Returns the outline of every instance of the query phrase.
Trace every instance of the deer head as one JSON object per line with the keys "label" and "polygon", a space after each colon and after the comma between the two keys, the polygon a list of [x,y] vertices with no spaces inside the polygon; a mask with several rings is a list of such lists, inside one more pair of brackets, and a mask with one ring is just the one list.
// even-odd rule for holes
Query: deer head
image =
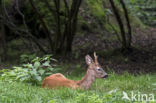
{"label": "deer head", "polygon": [[98,58],[95,52],[94,53],[94,62],[93,59],[88,55],[86,55],[85,59],[88,66],[88,68],[87,72],[96,78],[107,78],[108,76],[108,75],[103,69],[98,62]]}

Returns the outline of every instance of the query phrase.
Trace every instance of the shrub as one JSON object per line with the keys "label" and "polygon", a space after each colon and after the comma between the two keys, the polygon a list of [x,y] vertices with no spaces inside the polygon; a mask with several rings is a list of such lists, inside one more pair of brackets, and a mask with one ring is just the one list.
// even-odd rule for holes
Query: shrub
{"label": "shrub", "polygon": [[22,54],[20,57],[20,62],[23,63],[27,63],[32,61],[36,56],[36,54],[30,54],[32,55],[28,54],[30,55],[26,54]]}
{"label": "shrub", "polygon": [[39,57],[37,57],[30,62],[32,63],[24,64],[21,66],[20,67],[14,66],[12,70],[6,69],[0,71],[0,76],[1,74],[0,80],[6,81],[9,82],[17,81],[20,82],[25,82],[29,83],[33,85],[37,85],[41,84],[41,80],[42,81],[44,77],[49,76],[51,74],[58,72],[59,68],[56,68],[56,65],[53,63],[51,62],[56,62],[56,59],[52,58],[51,59],[51,55],[47,55],[41,58]]}

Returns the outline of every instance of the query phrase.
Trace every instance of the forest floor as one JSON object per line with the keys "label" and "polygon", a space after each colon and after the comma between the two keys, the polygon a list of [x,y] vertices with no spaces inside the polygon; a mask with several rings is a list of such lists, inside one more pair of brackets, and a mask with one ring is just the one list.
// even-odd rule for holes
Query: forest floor
{"label": "forest floor", "polygon": [[[141,72],[142,73],[151,73],[156,72],[156,32],[156,28],[147,28],[143,30],[141,30],[137,28],[134,29],[136,30],[133,30],[132,42],[133,50],[131,53],[125,55],[121,54],[121,53],[118,48],[120,48],[120,44],[118,41],[108,40],[109,37],[103,39],[101,36],[99,40],[99,36],[95,33],[91,34],[90,35],[83,38],[76,38],[78,39],[74,41],[73,49],[75,47],[79,47],[78,50],[80,54],[81,52],[81,57],[84,61],[84,56],[88,53],[93,56],[93,52],[96,51],[99,56],[99,62],[107,69],[113,69],[115,72],[120,73],[127,71],[131,73],[138,74]],[[108,36],[110,35],[105,33],[104,35]],[[87,45],[86,47],[84,46]],[[82,46],[83,44],[83,48]]]}
{"label": "forest floor", "polygon": [[[70,57],[55,57],[59,60],[58,65],[62,65],[63,66],[67,64],[70,65],[66,67],[66,72],[70,72],[76,68],[75,65],[79,65],[83,68],[85,67],[86,69],[84,58],[86,54],[90,54],[92,57],[95,50],[99,56],[99,61],[100,63],[107,72],[108,69],[108,71],[112,70],[120,74],[124,72],[127,72],[135,74],[144,73],[151,73],[156,72],[156,28],[147,28],[143,30],[140,30],[136,28],[133,32],[132,45],[134,47],[132,52],[126,55],[124,55],[120,52],[118,48],[120,48],[120,44],[116,39],[112,41],[112,37],[109,37],[110,33],[105,32],[101,35],[95,32],[91,32],[88,36],[88,34],[83,36],[84,37],[76,37],[76,38],[73,43],[73,55]],[[11,51],[9,48],[10,55],[7,61],[3,62],[0,63],[0,69],[7,68],[9,68],[15,65],[19,65],[20,63],[20,55],[26,53],[26,52],[29,47],[26,47],[21,44],[20,45],[21,41],[16,42],[16,40],[9,44],[12,49]]]}

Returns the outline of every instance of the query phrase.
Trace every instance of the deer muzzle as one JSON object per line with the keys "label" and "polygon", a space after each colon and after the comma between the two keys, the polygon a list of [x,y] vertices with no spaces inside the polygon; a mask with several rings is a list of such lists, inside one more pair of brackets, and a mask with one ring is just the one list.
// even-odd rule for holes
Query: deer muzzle
{"label": "deer muzzle", "polygon": [[103,76],[103,78],[108,78],[108,75],[104,75],[106,76]]}

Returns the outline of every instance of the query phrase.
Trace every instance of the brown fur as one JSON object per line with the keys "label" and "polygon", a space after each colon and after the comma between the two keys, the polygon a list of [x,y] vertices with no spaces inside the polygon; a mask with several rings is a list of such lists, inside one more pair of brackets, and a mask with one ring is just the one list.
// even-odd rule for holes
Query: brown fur
{"label": "brown fur", "polygon": [[43,88],[47,87],[46,86],[52,89],[52,88],[59,87],[69,87],[74,89],[78,87],[78,86],[75,81],[67,79],[64,75],[60,73],[56,73],[56,74],[51,75],[43,80],[42,85]]}

